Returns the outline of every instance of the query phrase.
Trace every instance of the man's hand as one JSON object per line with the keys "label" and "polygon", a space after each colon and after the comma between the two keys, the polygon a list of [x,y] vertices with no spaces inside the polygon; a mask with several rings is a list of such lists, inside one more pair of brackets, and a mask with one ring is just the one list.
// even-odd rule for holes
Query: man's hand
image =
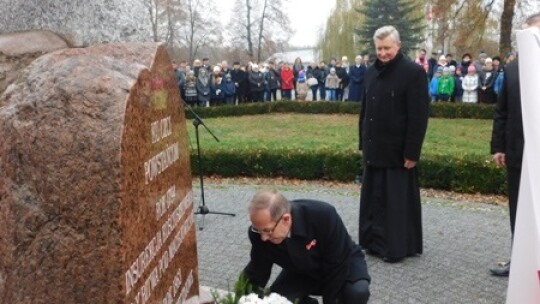
{"label": "man's hand", "polygon": [[415,167],[417,162],[415,161],[410,160],[406,159],[405,158],[404,166],[405,168],[410,169],[414,168]]}
{"label": "man's hand", "polygon": [[505,153],[498,152],[493,155],[493,160],[497,166],[501,167],[505,167],[506,165],[506,157]]}

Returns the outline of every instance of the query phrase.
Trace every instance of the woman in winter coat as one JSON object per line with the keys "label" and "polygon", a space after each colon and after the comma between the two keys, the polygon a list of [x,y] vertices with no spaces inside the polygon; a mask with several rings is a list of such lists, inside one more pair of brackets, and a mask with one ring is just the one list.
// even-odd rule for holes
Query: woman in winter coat
{"label": "woman in winter coat", "polygon": [[197,78],[197,86],[198,98],[199,106],[202,107],[209,107],[209,102],[211,90],[210,83],[210,79],[207,75],[207,73],[206,69],[200,67],[199,71],[199,75]]}
{"label": "woman in winter coat", "polygon": [[349,72],[349,82],[350,80],[349,89],[349,101],[359,102],[363,99],[364,81],[364,75],[367,68],[363,60],[362,56],[358,55],[355,59],[355,65],[351,66]]}
{"label": "woman in winter coat", "polygon": [[304,70],[305,70],[304,66],[302,62],[301,58],[297,57],[294,62],[293,66],[294,84],[294,88],[296,91],[296,83],[298,80],[298,75],[299,71]]}
{"label": "woman in winter coat", "polygon": [[461,68],[461,71],[465,74],[467,74],[468,68],[471,64],[472,57],[469,53],[465,53],[462,57],[462,60],[460,64]]}
{"label": "woman in winter coat", "polygon": [[324,61],[321,61],[318,66],[318,70],[314,71],[314,74],[318,81],[319,87],[320,98],[322,101],[326,100],[326,89],[325,85],[327,74],[328,76],[326,65]]}
{"label": "woman in winter coat", "polygon": [[292,69],[290,68],[288,63],[284,63],[281,70],[281,83],[282,99],[292,100],[292,96],[291,92],[294,88],[294,77]]}
{"label": "woman in winter coat", "polygon": [[491,58],[486,58],[483,69],[483,73],[479,76],[480,80],[480,84],[478,97],[479,103],[483,103],[492,104],[496,103],[496,96],[494,90],[494,85],[497,74],[497,70],[494,70]]}
{"label": "woman in winter coat", "polygon": [[316,77],[316,73],[318,72],[318,68],[316,64],[317,63],[312,63],[308,68],[306,74],[307,79],[307,83],[312,93],[312,101],[317,101],[318,81]]}

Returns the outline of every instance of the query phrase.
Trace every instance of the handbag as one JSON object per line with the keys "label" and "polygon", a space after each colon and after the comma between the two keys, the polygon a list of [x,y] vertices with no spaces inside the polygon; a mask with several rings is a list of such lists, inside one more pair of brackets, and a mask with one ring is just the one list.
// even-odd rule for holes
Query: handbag
{"label": "handbag", "polygon": [[316,78],[312,77],[307,79],[307,83],[310,87],[313,86],[318,85],[318,82]]}

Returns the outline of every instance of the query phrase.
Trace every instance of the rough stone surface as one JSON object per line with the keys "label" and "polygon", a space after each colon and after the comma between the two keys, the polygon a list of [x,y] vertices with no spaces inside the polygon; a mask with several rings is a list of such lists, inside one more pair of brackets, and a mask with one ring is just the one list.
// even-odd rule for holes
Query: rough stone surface
{"label": "rough stone surface", "polygon": [[68,47],[67,43],[54,33],[47,31],[33,31],[31,32],[23,32],[0,35],[0,95],[4,92],[7,87],[17,79],[22,72],[33,60],[42,55],[47,53]]}
{"label": "rough stone surface", "polygon": [[198,270],[191,188],[191,178],[185,119],[169,58],[163,46],[152,44],[110,44],[81,49],[64,49],[38,57],[0,98],[0,239],[0,303],[162,303],[163,299],[196,299],[198,292]]}
{"label": "rough stone surface", "polygon": [[85,46],[105,42],[141,42],[150,41],[150,23],[147,10],[145,6],[145,0],[94,0],[90,1],[84,0],[0,0],[0,33],[35,30],[50,30],[61,35],[75,46]]}

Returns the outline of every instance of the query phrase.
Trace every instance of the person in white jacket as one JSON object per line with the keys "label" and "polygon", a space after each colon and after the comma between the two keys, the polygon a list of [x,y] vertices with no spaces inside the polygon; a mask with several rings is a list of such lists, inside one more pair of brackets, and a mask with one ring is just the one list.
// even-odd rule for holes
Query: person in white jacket
{"label": "person in white jacket", "polygon": [[463,79],[462,83],[462,87],[464,91],[463,95],[463,99],[462,99],[464,103],[477,103],[478,99],[478,95],[477,91],[479,83],[479,78],[476,72],[476,69],[474,65],[470,65],[468,68],[468,73]]}

